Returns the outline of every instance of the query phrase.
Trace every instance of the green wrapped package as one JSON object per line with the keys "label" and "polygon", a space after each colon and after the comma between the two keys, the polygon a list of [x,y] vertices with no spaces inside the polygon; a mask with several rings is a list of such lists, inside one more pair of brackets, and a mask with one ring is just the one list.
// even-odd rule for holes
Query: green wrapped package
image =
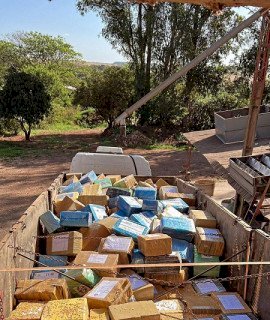
{"label": "green wrapped package", "polygon": [[[195,263],[220,262],[219,257],[215,256],[208,256],[198,253],[197,250],[196,246],[194,246],[194,263]],[[220,266],[218,266],[216,267],[202,275],[203,277],[218,278],[220,273]],[[194,276],[195,276],[206,270],[210,268],[212,266],[194,266]]]}
{"label": "green wrapped package", "polygon": [[80,269],[78,270],[69,270],[65,273],[69,276],[77,280],[77,281],[72,280],[66,277],[64,278],[66,279],[69,290],[73,298],[85,296],[84,295],[100,281],[100,277],[93,271],[90,269]]}

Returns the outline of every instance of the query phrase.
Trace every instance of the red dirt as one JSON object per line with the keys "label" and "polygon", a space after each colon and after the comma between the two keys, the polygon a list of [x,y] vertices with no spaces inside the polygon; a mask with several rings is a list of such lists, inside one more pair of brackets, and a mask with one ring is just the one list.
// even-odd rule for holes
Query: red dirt
{"label": "red dirt", "polygon": [[[99,144],[101,131],[96,129],[94,130],[84,130],[65,133],[57,135],[43,135],[35,136],[31,143],[23,141],[23,137],[18,136],[9,138],[0,139],[0,148],[1,146],[1,141],[11,141],[28,149],[38,149],[38,152],[31,156],[27,156],[10,160],[4,160],[0,161],[0,213],[1,220],[0,229],[0,239],[6,234],[12,225],[23,213],[38,195],[49,187],[51,183],[61,172],[69,170],[69,166],[73,156],[79,151],[86,151],[93,152]],[[126,149],[124,153],[131,154],[139,154],[144,156],[150,163],[153,175],[179,175],[179,172],[183,170],[183,165],[187,160],[187,151],[182,152],[167,150],[145,150],[144,149]],[[191,179],[210,176],[215,176],[213,169],[204,157],[198,151],[192,151]],[[46,139],[58,139],[58,144],[46,143]]]}

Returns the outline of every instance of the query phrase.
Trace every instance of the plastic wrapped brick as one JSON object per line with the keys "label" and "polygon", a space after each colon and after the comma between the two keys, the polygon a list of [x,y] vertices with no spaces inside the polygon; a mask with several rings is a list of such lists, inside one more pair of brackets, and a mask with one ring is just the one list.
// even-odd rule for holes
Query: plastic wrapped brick
{"label": "plastic wrapped brick", "polygon": [[61,228],[60,223],[60,219],[50,211],[48,211],[46,212],[40,216],[40,221],[44,227],[47,231],[48,233],[52,233]]}
{"label": "plastic wrapped brick", "polygon": [[220,292],[226,292],[226,290],[224,287],[218,280],[214,279],[205,279],[201,280],[197,280],[192,283],[193,287],[198,294],[203,295],[210,295],[211,293]]}
{"label": "plastic wrapped brick", "polygon": [[222,320],[255,320],[259,319],[253,314],[251,313],[247,313],[245,314],[233,314],[221,315],[220,318]]}
{"label": "plastic wrapped brick", "polygon": [[97,179],[94,183],[94,184],[98,184],[101,185],[102,189],[106,189],[113,186],[112,185],[112,184],[110,179],[108,178],[104,178],[102,179]]}
{"label": "plastic wrapped brick", "polygon": [[153,211],[155,213],[161,212],[163,210],[163,206],[160,201],[156,200],[151,200],[145,199],[144,201],[143,199],[142,210],[145,211]]}
{"label": "plastic wrapped brick", "polygon": [[78,192],[80,195],[83,191],[83,187],[82,185],[79,181],[77,182],[69,184],[71,185],[65,186],[60,187],[60,194],[63,193]]}
{"label": "plastic wrapped brick", "polygon": [[148,229],[148,228],[139,224],[134,222],[127,219],[119,219],[115,224],[113,228],[114,232],[120,235],[127,236],[129,236],[133,238],[133,240],[137,241],[138,236],[141,235],[147,234],[149,230]]}
{"label": "plastic wrapped brick", "polygon": [[9,320],[40,320],[41,318],[42,313],[45,306],[45,302],[21,302],[16,308],[16,309],[12,311],[8,319]]}
{"label": "plastic wrapped brick", "polygon": [[66,266],[67,264],[67,260],[68,260],[67,256],[48,255],[39,255],[38,260],[40,262],[46,265],[47,266],[51,267]]}
{"label": "plastic wrapped brick", "polygon": [[171,206],[174,207],[174,208],[182,213],[188,214],[189,210],[189,208],[188,204],[184,202],[181,198],[177,198],[179,199],[175,199],[161,200],[160,202],[162,205],[164,210],[167,206]]}
{"label": "plastic wrapped brick", "polygon": [[60,225],[63,227],[88,227],[92,222],[92,214],[91,212],[83,211],[62,211],[60,214]]}
{"label": "plastic wrapped brick", "polygon": [[113,187],[109,187],[107,190],[106,195],[110,197],[110,198],[114,198],[117,197],[121,195],[126,196],[132,196],[133,191],[131,189],[123,188]]}
{"label": "plastic wrapped brick", "polygon": [[108,217],[108,215],[107,215],[105,207],[100,205],[91,205],[93,204],[89,205],[89,207],[92,213],[93,221],[99,221],[103,219]]}
{"label": "plastic wrapped brick", "polygon": [[[145,263],[144,258],[145,258],[144,256],[139,249],[134,249],[132,256],[132,260],[131,263],[134,264],[143,264]],[[144,268],[134,268],[135,271],[139,273],[144,273]]]}
{"label": "plastic wrapped brick", "polygon": [[193,239],[196,233],[195,224],[194,226],[194,221],[184,216],[183,217],[175,218],[170,218],[165,217],[161,219],[161,224],[160,226],[161,232],[165,233],[171,236],[171,237],[192,242]]}
{"label": "plastic wrapped brick", "polygon": [[150,230],[152,222],[153,221],[142,214],[140,213],[138,214],[133,214],[130,216],[130,220],[135,222],[139,224],[148,228],[148,230]]}
{"label": "plastic wrapped brick", "polygon": [[83,296],[100,281],[100,278],[93,270],[89,269],[81,269],[77,270],[69,270],[65,273],[69,276],[75,279],[76,281],[70,279],[66,277],[67,284],[72,297],[81,297]]}
{"label": "plastic wrapped brick", "polygon": [[91,171],[86,174],[82,176],[80,180],[81,184],[92,183],[93,183],[97,180],[97,176],[93,170]]}
{"label": "plastic wrapped brick", "polygon": [[[209,256],[203,255],[197,252],[196,246],[194,246],[194,263],[209,263],[214,262],[212,263],[219,262],[220,262],[219,257],[215,256]],[[218,278],[220,273],[220,266],[217,266],[211,270],[207,272],[202,275],[204,277],[214,278]],[[195,276],[206,270],[210,268],[210,266],[194,266],[193,268],[194,272],[194,276]]]}
{"label": "plastic wrapped brick", "polygon": [[87,301],[87,299],[83,298],[75,298],[73,299],[68,299],[52,301],[49,301],[46,305],[43,311],[41,318],[41,320],[71,320],[69,319],[76,320],[88,320],[89,318],[89,311]]}
{"label": "plastic wrapped brick", "polygon": [[173,207],[171,206],[167,206],[164,210],[159,216],[160,218],[165,217],[173,217],[177,218],[182,216],[184,215]]}
{"label": "plastic wrapped brick", "polygon": [[172,238],[172,251],[175,252],[179,252],[179,253],[181,256],[183,262],[193,263],[194,259],[194,245],[184,240],[180,240],[178,239]]}
{"label": "plastic wrapped brick", "polygon": [[135,198],[126,196],[119,196],[118,203],[118,205],[117,205],[119,209],[128,213],[128,214],[137,213],[135,212],[140,212],[142,208],[142,206]]}
{"label": "plastic wrapped brick", "polygon": [[157,194],[157,190],[155,188],[151,187],[147,188],[148,187],[136,187],[134,193],[134,197],[136,197],[145,200],[145,199],[152,200],[156,200]]}
{"label": "plastic wrapped brick", "polygon": [[116,197],[110,198],[109,198],[108,202],[108,206],[110,209],[117,208],[118,198],[119,198],[117,195]]}
{"label": "plastic wrapped brick", "polygon": [[145,211],[141,212],[142,215],[151,220],[153,220],[157,218],[156,214],[152,211]]}
{"label": "plastic wrapped brick", "polygon": [[[30,279],[40,280],[51,279],[58,279],[62,277],[61,274],[56,272],[56,271],[51,270],[45,271],[32,271],[31,276],[30,274]],[[66,270],[58,270],[63,272]]]}

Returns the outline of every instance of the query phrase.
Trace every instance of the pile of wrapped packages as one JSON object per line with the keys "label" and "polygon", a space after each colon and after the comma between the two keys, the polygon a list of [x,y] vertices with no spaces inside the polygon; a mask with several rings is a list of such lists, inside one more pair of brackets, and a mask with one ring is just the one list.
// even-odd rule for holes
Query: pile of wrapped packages
{"label": "pile of wrapped packages", "polygon": [[[139,181],[132,175],[123,178],[117,175],[97,175],[92,171],[87,174],[68,174],[54,201],[54,212],[48,211],[39,218],[44,234],[38,245],[39,251],[36,258],[39,262],[36,266],[48,266],[48,270],[44,271],[37,270],[32,272],[31,279],[18,281],[15,295],[17,306],[10,315],[9,320],[63,320],[67,319],[80,320],[138,320],[207,319],[242,320],[255,319],[249,307],[237,293],[227,291],[218,279],[220,272],[219,265],[204,273],[209,267],[197,265],[193,267],[179,267],[180,262],[219,262],[224,253],[225,247],[223,236],[217,228],[216,219],[208,212],[196,209],[196,200],[194,195],[179,193],[177,186],[169,185],[163,178],[154,182],[150,179]],[[175,263],[179,266],[158,266],[158,265]],[[61,273],[57,272],[53,267],[61,267]],[[194,276],[199,276],[193,281],[185,282]],[[68,266],[75,266],[77,269],[64,269]]]}

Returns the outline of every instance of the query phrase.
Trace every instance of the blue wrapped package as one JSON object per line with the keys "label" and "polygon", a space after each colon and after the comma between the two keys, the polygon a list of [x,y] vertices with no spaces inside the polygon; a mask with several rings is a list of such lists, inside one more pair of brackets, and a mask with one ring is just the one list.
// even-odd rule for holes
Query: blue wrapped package
{"label": "blue wrapped package", "polygon": [[161,232],[170,235],[171,237],[192,242],[193,239],[196,233],[196,229],[193,220],[188,218],[184,216],[177,218],[165,217],[161,218],[161,223],[160,228]]}
{"label": "blue wrapped package", "polygon": [[99,221],[103,219],[108,217],[106,210],[104,206],[91,204],[92,205],[89,205],[90,210],[92,214],[92,217],[94,222]]}
{"label": "blue wrapped package", "polygon": [[80,182],[82,184],[90,183],[94,183],[98,178],[94,171],[91,171],[81,177]]}
{"label": "blue wrapped package", "polygon": [[94,184],[98,184],[101,185],[102,189],[106,189],[112,186],[111,180],[109,178],[105,178],[103,179],[97,179],[94,183]]}
{"label": "blue wrapped package", "polygon": [[150,231],[151,223],[152,225],[152,220],[148,218],[140,213],[138,214],[133,214],[130,216],[130,220],[135,222],[139,224],[148,228],[148,232]]}
{"label": "blue wrapped package", "polygon": [[117,196],[118,197],[109,198],[108,203],[108,207],[111,209],[118,207],[117,206],[118,201],[119,197]]}
{"label": "blue wrapped package", "polygon": [[[131,264],[143,264],[146,262],[144,261],[145,257],[144,256],[139,249],[134,249],[132,256],[132,259]],[[132,268],[135,270],[139,273],[144,273],[145,271],[145,269],[143,268]]]}
{"label": "blue wrapped package", "polygon": [[66,257],[68,256],[61,256],[43,255],[39,255],[38,260],[41,263],[47,265],[45,266],[54,267],[59,267],[67,265],[68,258]]}
{"label": "blue wrapped package", "polygon": [[163,206],[160,201],[156,200],[143,199],[145,200],[143,200],[142,209],[144,211],[152,211],[156,213],[161,212],[163,210]]}
{"label": "blue wrapped package", "polygon": [[153,220],[158,217],[156,215],[154,212],[150,211],[145,211],[141,212],[142,215],[151,220]]}
{"label": "blue wrapped package", "polygon": [[70,185],[66,186],[61,186],[59,190],[61,195],[61,193],[65,193],[78,192],[80,195],[83,191],[83,187],[82,184],[78,181],[79,182],[71,183]]}
{"label": "blue wrapped package", "polygon": [[50,211],[48,211],[46,212],[40,216],[40,221],[47,231],[48,233],[52,233],[61,228],[60,221],[60,219]]}
{"label": "blue wrapped package", "polygon": [[62,211],[60,214],[60,225],[63,227],[89,227],[92,223],[92,214],[91,212],[83,211]]}
{"label": "blue wrapped package", "polygon": [[154,188],[150,187],[136,187],[134,193],[134,197],[136,197],[140,199],[147,200],[156,200],[157,192],[158,191]]}
{"label": "blue wrapped package", "polygon": [[117,207],[121,210],[129,214],[130,214],[142,211],[141,210],[142,206],[135,198],[127,196],[119,196]]}
{"label": "blue wrapped package", "polygon": [[193,263],[194,259],[194,245],[184,240],[180,240],[178,239],[172,238],[172,251],[174,252],[178,252],[181,256],[183,262]]}
{"label": "blue wrapped package", "polygon": [[118,211],[110,215],[110,217],[121,218],[125,218],[125,219],[129,218],[129,216],[126,212],[119,210]]}
{"label": "blue wrapped package", "polygon": [[184,201],[180,198],[178,198],[174,199],[162,200],[160,201],[164,209],[168,206],[170,206],[174,207],[174,208],[182,213],[184,213],[188,214],[189,210],[189,205]]}
{"label": "blue wrapped package", "polygon": [[132,191],[133,190],[129,189],[114,187],[109,187],[107,190],[106,195],[110,197],[110,198],[114,198],[120,196],[120,195],[127,196],[132,196]]}
{"label": "blue wrapped package", "polygon": [[140,235],[144,235],[148,233],[148,228],[139,224],[134,222],[127,219],[119,219],[115,224],[113,227],[113,230],[116,234],[125,236],[132,237],[134,241],[137,241],[138,236]]}

